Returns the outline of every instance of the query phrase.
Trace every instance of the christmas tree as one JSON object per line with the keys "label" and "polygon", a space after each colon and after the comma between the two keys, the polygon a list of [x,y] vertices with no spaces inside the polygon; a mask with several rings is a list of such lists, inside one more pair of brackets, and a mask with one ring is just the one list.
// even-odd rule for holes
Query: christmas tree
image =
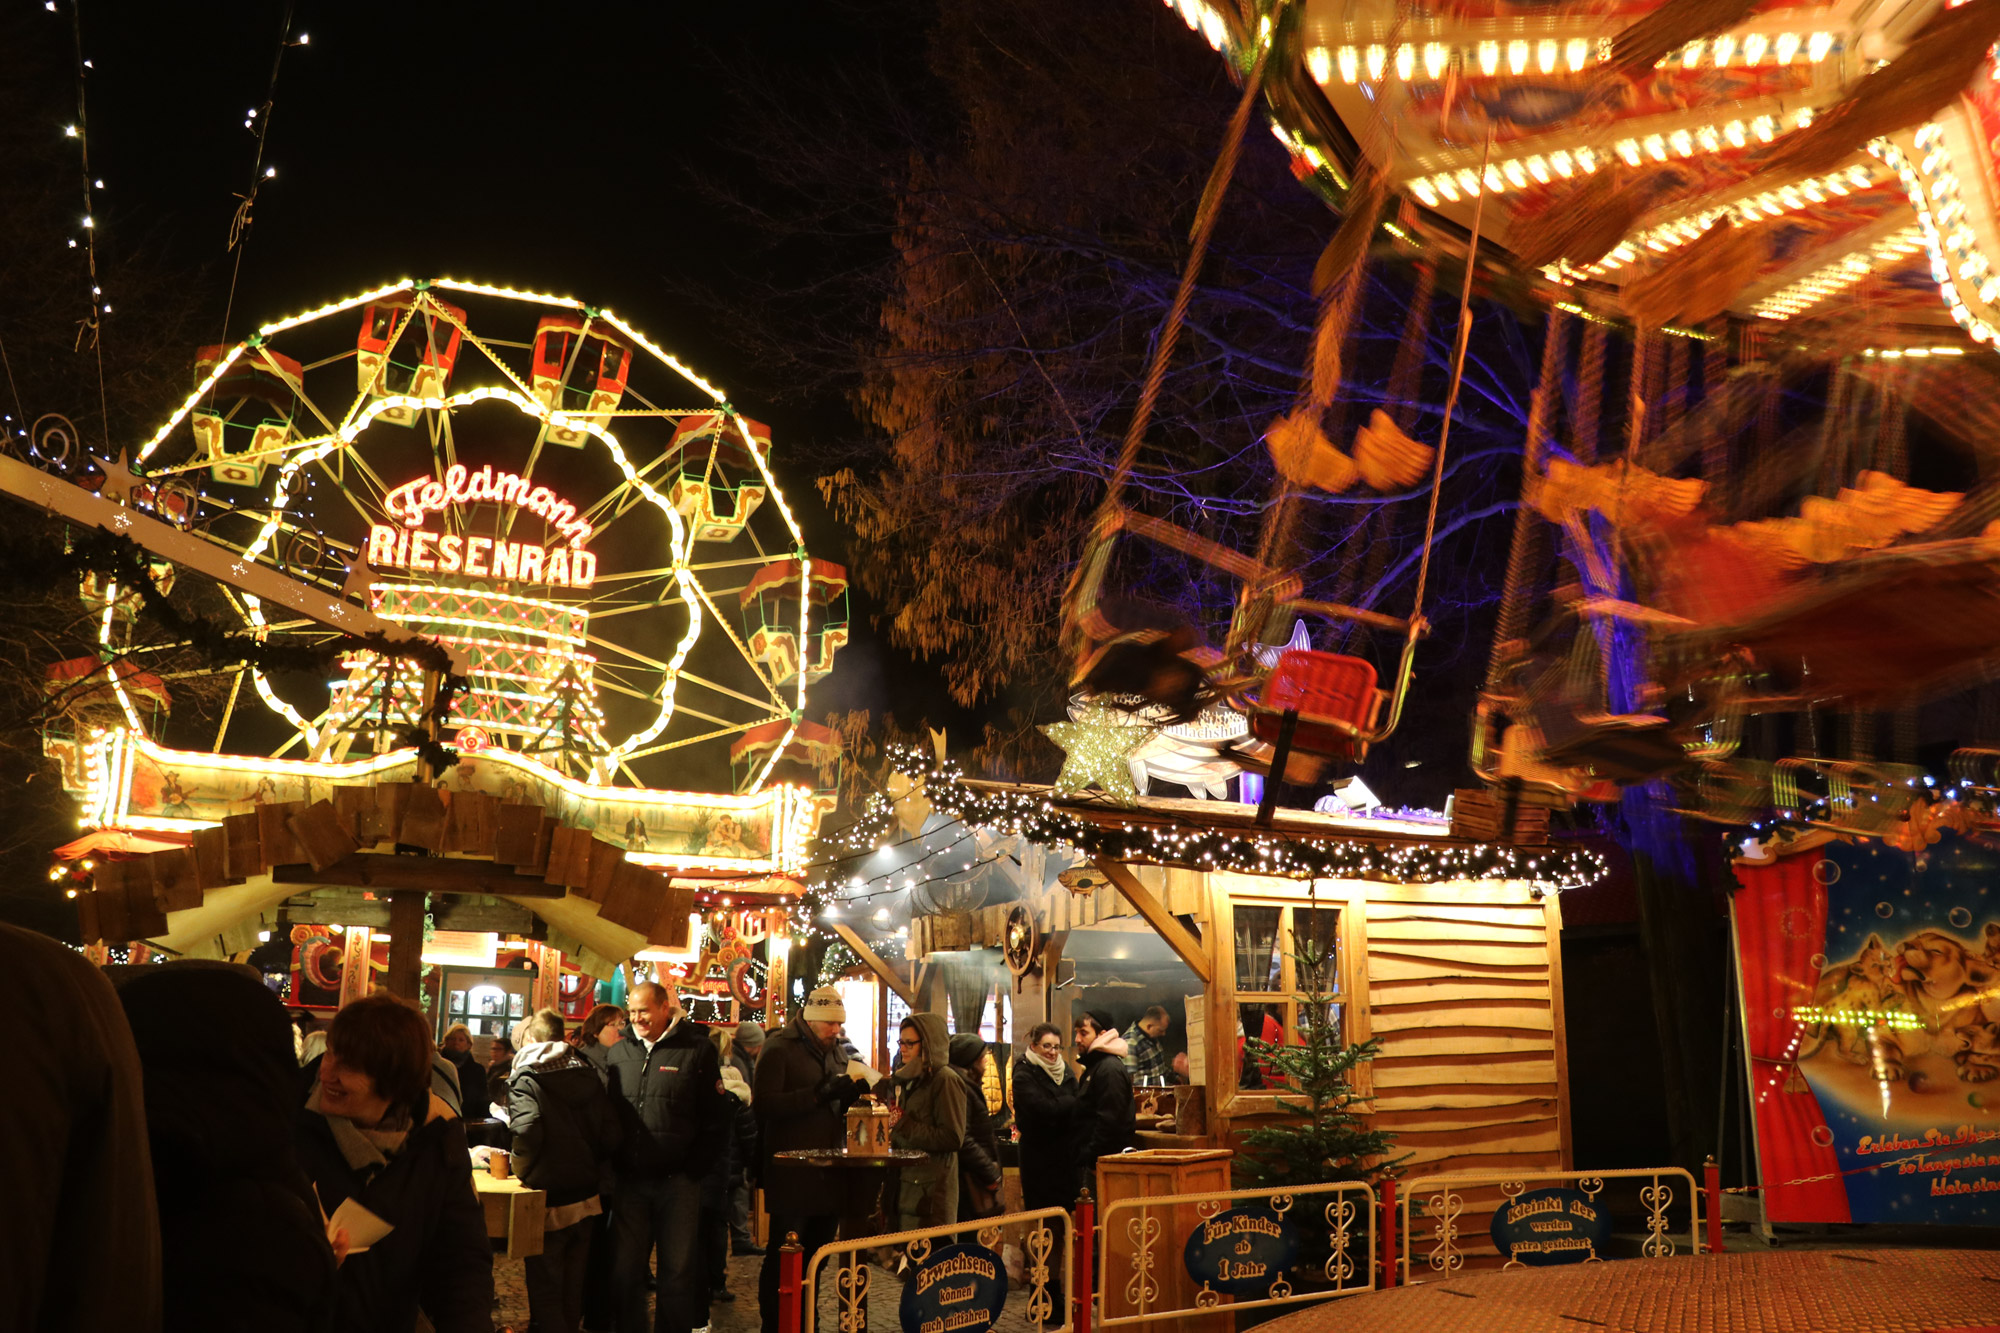
{"label": "christmas tree", "polygon": [[[1297,1043],[1285,1045],[1248,1037],[1245,1058],[1256,1060],[1267,1082],[1292,1090],[1294,1097],[1278,1099],[1278,1108],[1294,1121],[1250,1130],[1240,1137],[1245,1149],[1238,1160],[1243,1174],[1254,1186],[1291,1187],[1347,1181],[1376,1182],[1392,1174],[1410,1155],[1391,1159],[1395,1134],[1371,1128],[1350,1108],[1356,1096],[1350,1080],[1355,1067],[1379,1054],[1380,1042],[1347,1043],[1343,1035],[1338,998],[1322,989],[1299,994]],[[1295,932],[1292,941],[1296,977],[1319,979],[1333,976],[1331,939],[1310,938],[1318,932]]]}

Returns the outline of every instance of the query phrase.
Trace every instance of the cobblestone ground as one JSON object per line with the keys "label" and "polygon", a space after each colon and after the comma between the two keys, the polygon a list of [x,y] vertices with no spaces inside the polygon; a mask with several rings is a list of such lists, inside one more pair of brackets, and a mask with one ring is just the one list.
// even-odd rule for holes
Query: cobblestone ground
{"label": "cobblestone ground", "polygon": [[[718,1302],[712,1307],[710,1333],[758,1333],[760,1326],[756,1292],[761,1257],[745,1256],[730,1260],[728,1286],[737,1298],[732,1302]],[[496,1295],[495,1328],[522,1333],[529,1327],[523,1263],[496,1257],[494,1271]],[[898,1328],[897,1311],[901,1293],[900,1281],[878,1264],[870,1267],[869,1333],[887,1333]],[[1026,1316],[1027,1294],[1011,1283],[1004,1314],[996,1325],[996,1333],[1036,1333]],[[831,1296],[821,1299],[817,1329],[838,1328]]]}

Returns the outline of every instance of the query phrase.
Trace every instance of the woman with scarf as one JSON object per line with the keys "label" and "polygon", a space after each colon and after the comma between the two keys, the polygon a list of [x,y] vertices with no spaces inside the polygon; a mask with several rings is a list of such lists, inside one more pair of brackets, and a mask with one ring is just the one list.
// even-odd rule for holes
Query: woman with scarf
{"label": "woman with scarf", "polygon": [[1078,1173],[1087,1188],[1095,1185],[1095,1163],[1103,1156],[1118,1154],[1136,1145],[1136,1115],[1129,1073],[1124,1062],[1129,1047],[1114,1023],[1102,1011],[1087,1011],[1075,1020],[1074,1037],[1083,1071],[1078,1090],[1078,1121],[1075,1137]]}
{"label": "woman with scarf", "polygon": [[1071,1208],[1080,1190],[1073,1139],[1077,1111],[1078,1079],[1064,1058],[1060,1031],[1054,1024],[1042,1023],[1032,1028],[1026,1048],[1014,1064],[1011,1079],[1014,1115],[1018,1133],[1023,1208],[1030,1211],[1050,1207]]}
{"label": "woman with scarf", "polygon": [[394,1227],[369,1247],[347,1253],[334,1281],[332,1327],[378,1333],[410,1333],[417,1325],[419,1306],[437,1333],[492,1333],[492,1259],[483,1210],[472,1185],[467,1144],[460,1119],[431,1089],[432,1050],[429,1023],[412,1005],[385,993],[354,1000],[339,1011],[328,1033],[326,1051],[298,1122],[298,1155],[323,1210],[330,1216],[351,1199]]}
{"label": "woman with scarf", "polygon": [[901,1173],[898,1230],[909,1230],[948,1225],[957,1221],[958,1153],[966,1132],[967,1115],[965,1085],[950,1067],[948,1034],[943,1016],[925,1011],[903,1019],[898,1044],[901,1063],[894,1076],[899,1107],[890,1138],[894,1147],[925,1152],[926,1160],[906,1166]]}

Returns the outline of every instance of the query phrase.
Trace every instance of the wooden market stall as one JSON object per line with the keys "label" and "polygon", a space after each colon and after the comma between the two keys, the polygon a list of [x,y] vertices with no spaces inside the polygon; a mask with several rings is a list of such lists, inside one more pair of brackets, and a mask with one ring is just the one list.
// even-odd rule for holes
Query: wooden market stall
{"label": "wooden market stall", "polygon": [[[1570,1169],[1571,1149],[1560,955],[1561,912],[1557,893],[1526,879],[1328,878],[1309,880],[1099,858],[1018,901],[912,919],[908,945],[919,1004],[941,1003],[921,982],[957,951],[1007,948],[1011,929],[1017,949],[1030,921],[1036,966],[1017,977],[1010,1009],[1016,1044],[1037,1021],[1070,1026],[1072,1002],[1064,985],[1051,985],[1077,932],[1146,924],[1173,949],[1193,977],[1187,1032],[1200,1105],[1189,1134],[1150,1139],[1158,1145],[1228,1147],[1249,1127],[1280,1114],[1281,1091],[1239,1086],[1238,1019],[1248,1004],[1278,1027],[1291,1036],[1309,980],[1296,975],[1287,938],[1296,929],[1336,946],[1329,981],[1349,1042],[1379,1038],[1382,1052],[1355,1080],[1372,1125],[1394,1131],[1413,1171]],[[1411,850],[1474,846],[1434,826],[1284,810],[1269,825],[1270,836],[1299,841],[1361,843],[1387,871]],[[1256,813],[1233,803],[1143,799],[1136,810],[1077,802],[1065,812],[1128,826],[1138,819],[1186,830],[1249,827]]]}

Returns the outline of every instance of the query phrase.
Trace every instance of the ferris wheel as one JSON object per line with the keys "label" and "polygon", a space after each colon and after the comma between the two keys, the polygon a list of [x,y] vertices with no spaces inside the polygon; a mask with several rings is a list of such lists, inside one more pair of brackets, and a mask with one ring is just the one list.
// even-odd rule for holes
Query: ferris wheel
{"label": "ferris wheel", "polygon": [[[176,522],[212,542],[451,647],[468,666],[442,734],[471,773],[483,765],[513,775],[498,788],[719,790],[749,799],[773,784],[825,787],[829,737],[801,719],[808,685],[826,674],[846,636],[846,571],[807,554],[803,533],[770,467],[770,431],[733,410],[721,390],[615,313],[571,299],[443,278],[399,281],[265,326],[237,346],[199,349],[192,392],[133,459]],[[321,679],[245,667],[214,741],[216,752],[360,772],[404,755],[423,724],[428,683],[416,663],[355,650]],[[332,631],[239,592],[230,599],[249,630],[268,643],[326,644]],[[644,851],[650,837],[640,813],[625,832]]]}

